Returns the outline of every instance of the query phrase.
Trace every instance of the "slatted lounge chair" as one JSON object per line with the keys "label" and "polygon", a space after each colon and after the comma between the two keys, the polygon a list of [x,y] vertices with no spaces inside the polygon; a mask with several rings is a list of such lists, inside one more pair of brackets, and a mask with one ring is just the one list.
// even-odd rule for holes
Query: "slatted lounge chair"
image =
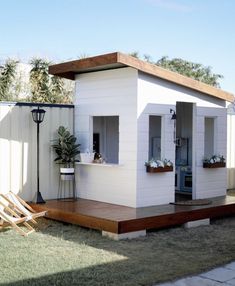
{"label": "slatted lounge chair", "polygon": [[37,212],[28,204],[21,198],[17,195],[10,191],[11,192],[9,192],[5,194],[0,194],[1,197],[3,198],[10,204],[9,207],[13,207],[15,212],[26,217],[35,224],[37,224],[38,223],[34,220],[39,217],[45,216],[46,212],[47,211]]}
{"label": "slatted lounge chair", "polygon": [[[1,199],[0,201],[0,228],[5,227],[10,225],[11,226],[19,233],[24,236],[28,236],[31,233],[35,231],[34,228],[27,223],[28,218],[26,217],[21,217],[11,209],[11,208],[4,204],[4,203]],[[27,231],[26,231],[18,225],[21,224],[23,224],[27,229]]]}

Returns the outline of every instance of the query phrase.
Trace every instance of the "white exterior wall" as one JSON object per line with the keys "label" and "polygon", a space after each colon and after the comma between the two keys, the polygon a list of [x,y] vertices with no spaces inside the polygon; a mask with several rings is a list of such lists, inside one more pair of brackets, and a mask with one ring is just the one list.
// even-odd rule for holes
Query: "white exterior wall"
{"label": "white exterior wall", "polygon": [[[138,117],[138,134],[137,179],[137,207],[141,207],[145,206],[163,204],[175,201],[174,200],[174,182],[175,176],[174,172],[152,173],[147,173],[146,170],[145,163],[148,159],[149,153],[149,115],[157,115],[162,117],[162,123],[161,154],[161,158],[164,159],[165,158],[173,162],[175,161],[174,142],[173,133],[174,123],[171,119],[171,115],[169,113],[169,105],[150,104],[146,104],[148,105],[144,110]],[[140,101],[143,103],[143,100]]]}
{"label": "white exterior wall", "polygon": [[196,111],[196,130],[197,138],[196,143],[197,149],[195,166],[196,164],[195,176],[195,180],[194,180],[196,192],[194,194],[194,199],[206,198],[226,195],[227,183],[227,168],[217,168],[213,169],[203,168],[203,164],[202,161],[204,157],[205,123],[205,117],[210,117],[215,118],[214,143],[214,154],[218,155],[222,155],[226,158],[227,150],[227,114],[226,109],[216,108],[207,108],[199,107]]}
{"label": "white exterior wall", "polygon": [[[175,164],[175,145],[173,142],[173,121],[171,120],[170,109],[176,109],[176,102],[187,102],[194,103],[193,112],[193,144],[192,148],[193,156],[192,160],[193,182],[193,198],[223,195],[226,189],[226,168],[216,169],[209,171],[211,175],[207,181],[207,177],[208,170],[202,168],[202,162],[204,151],[204,120],[204,116],[211,116],[212,113],[218,117],[217,125],[218,131],[224,138],[218,138],[217,151],[221,154],[226,154],[226,119],[225,115],[226,111],[224,101],[203,94],[151,76],[139,72],[138,81],[138,106],[137,110],[138,124],[137,187],[137,206],[139,207],[151,205],[168,203],[174,200],[175,189],[174,186],[174,180],[175,172],[151,174],[145,172],[144,162],[148,159],[148,121],[149,115],[161,115],[163,119],[162,137],[162,158],[166,158],[170,160]],[[216,178],[215,190],[213,192],[210,182]]]}
{"label": "white exterior wall", "polygon": [[136,167],[137,145],[137,122],[136,120],[137,112],[136,108],[137,104],[137,71],[131,68],[123,68],[119,69],[103,71],[77,75],[76,80],[75,119],[75,133],[81,144],[81,151],[88,149],[92,152],[92,116],[119,116],[119,165],[100,165],[94,164],[88,165],[78,164],[76,169],[77,173],[77,192],[79,197],[83,198],[136,207]]}
{"label": "white exterior wall", "polygon": [[153,103],[175,105],[177,101],[195,103],[199,106],[206,107],[225,107],[225,101],[219,99],[196,91],[190,89],[152,76],[139,72],[138,75],[138,114],[145,108],[145,104],[141,104],[140,99],[141,99],[140,95],[143,94],[145,103]]}
{"label": "white exterior wall", "polygon": [[232,110],[227,116],[227,124],[228,128],[227,141],[227,162],[228,180],[228,189],[235,189],[235,110]]}
{"label": "white exterior wall", "polygon": [[[75,134],[79,139],[82,151],[88,150],[92,151],[92,116],[119,116],[119,165],[78,164],[76,169],[77,175],[77,191],[79,197],[134,207],[141,207],[168,203],[174,201],[175,189],[174,184],[175,172],[158,173],[152,174],[147,173],[144,165],[149,155],[149,115],[162,116],[162,136],[161,157],[171,160],[175,165],[174,123],[171,119],[170,109],[176,109],[176,102],[188,102],[193,103],[193,143],[192,148],[193,194],[194,198],[222,195],[226,187],[226,168],[209,170],[211,176],[207,176],[208,170],[202,169],[202,152],[204,155],[204,129],[204,116],[216,116],[218,133],[223,134],[223,139],[218,138],[216,149],[220,154],[225,154],[226,148],[226,134],[224,130],[226,125],[225,110],[225,101],[212,97],[142,73],[130,68],[123,68],[112,70],[95,72],[77,75],[76,80],[75,115]],[[213,191],[210,182],[218,178],[215,190],[215,184],[213,184]]]}
{"label": "white exterior wall", "polygon": [[[31,112],[36,106],[15,106],[11,104],[0,104],[0,193],[5,193],[10,190],[18,194],[27,201],[33,200],[37,189],[36,149],[37,125],[33,122]],[[56,136],[57,130],[60,125],[67,127],[73,133],[73,108],[47,107],[42,107],[46,112],[44,120],[40,125],[40,190],[44,199],[56,199],[58,194],[59,174],[59,165],[54,162],[55,155],[51,147],[52,141]]]}

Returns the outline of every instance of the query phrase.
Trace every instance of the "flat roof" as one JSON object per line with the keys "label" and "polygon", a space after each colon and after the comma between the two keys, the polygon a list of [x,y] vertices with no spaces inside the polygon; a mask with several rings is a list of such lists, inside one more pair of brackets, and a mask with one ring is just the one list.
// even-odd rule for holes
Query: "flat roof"
{"label": "flat roof", "polygon": [[214,87],[204,83],[165,69],[158,66],[138,59],[132,56],[118,52],[106,54],[67,62],[66,62],[49,66],[49,73],[54,75],[73,80],[75,79],[75,75],[85,73],[104,70],[120,68],[125,67],[131,67],[145,73],[188,88],[194,90],[198,91],[203,93],[226,101],[233,102],[234,98],[233,94]]}

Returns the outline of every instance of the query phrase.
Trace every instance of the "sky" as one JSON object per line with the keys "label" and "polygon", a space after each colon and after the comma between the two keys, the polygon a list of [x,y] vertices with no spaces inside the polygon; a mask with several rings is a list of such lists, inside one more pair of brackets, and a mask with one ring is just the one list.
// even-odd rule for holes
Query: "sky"
{"label": "sky", "polygon": [[235,94],[235,0],[230,0],[0,0],[0,60],[15,57],[26,63],[33,57],[44,57],[54,62],[59,62],[76,59],[83,55],[91,56],[118,51],[126,53],[138,51],[140,55],[148,54],[155,61],[164,56],[174,57],[200,63],[206,66],[211,66],[214,73],[222,74],[225,78],[220,81],[221,88]]}

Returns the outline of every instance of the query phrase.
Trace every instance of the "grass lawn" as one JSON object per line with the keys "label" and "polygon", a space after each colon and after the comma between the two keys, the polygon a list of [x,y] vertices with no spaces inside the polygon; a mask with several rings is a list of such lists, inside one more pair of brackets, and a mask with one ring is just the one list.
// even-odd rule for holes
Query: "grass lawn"
{"label": "grass lawn", "polygon": [[141,238],[116,242],[102,237],[99,232],[44,219],[40,219],[39,231],[26,238],[19,236],[14,230],[10,229],[0,231],[0,285],[64,285],[139,285],[151,285],[204,271],[216,266],[235,260],[235,217],[212,221],[212,225],[187,230],[181,227],[173,228],[149,233],[145,238]]}

